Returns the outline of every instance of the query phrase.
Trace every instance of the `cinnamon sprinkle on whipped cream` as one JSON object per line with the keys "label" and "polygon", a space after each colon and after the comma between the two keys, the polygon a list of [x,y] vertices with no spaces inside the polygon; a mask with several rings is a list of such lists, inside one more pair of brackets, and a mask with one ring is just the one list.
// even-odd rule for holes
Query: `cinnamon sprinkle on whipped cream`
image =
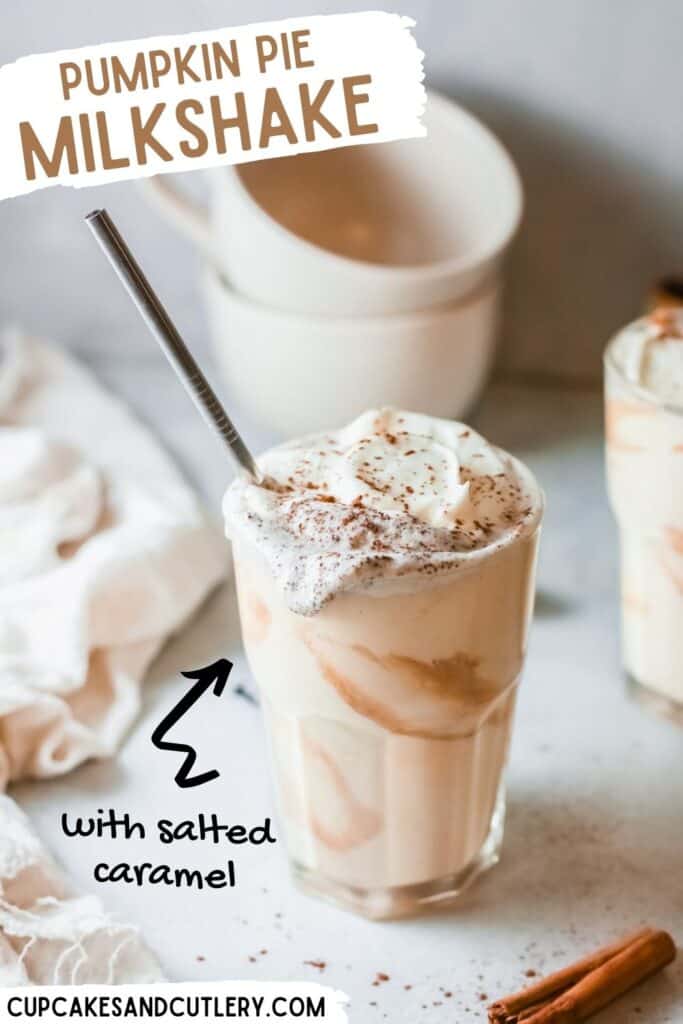
{"label": "cinnamon sprinkle on whipped cream", "polygon": [[255,545],[280,585],[288,606],[298,614],[314,614],[339,591],[376,586],[381,581],[402,576],[429,576],[461,567],[507,543],[536,524],[543,504],[540,492],[528,469],[464,424],[391,409],[367,411],[343,429],[306,438],[269,450],[257,460],[269,484],[259,486],[240,477],[227,490],[223,506],[228,537]]}

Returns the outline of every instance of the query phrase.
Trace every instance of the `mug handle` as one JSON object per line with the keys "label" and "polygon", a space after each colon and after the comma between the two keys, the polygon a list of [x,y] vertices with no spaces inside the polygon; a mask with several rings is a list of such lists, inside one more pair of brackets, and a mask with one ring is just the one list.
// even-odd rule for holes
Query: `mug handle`
{"label": "mug handle", "polygon": [[169,175],[155,175],[141,180],[141,184],[157,208],[179,231],[206,251],[209,251],[210,243],[209,217],[206,210],[198,203],[181,193],[168,179]]}

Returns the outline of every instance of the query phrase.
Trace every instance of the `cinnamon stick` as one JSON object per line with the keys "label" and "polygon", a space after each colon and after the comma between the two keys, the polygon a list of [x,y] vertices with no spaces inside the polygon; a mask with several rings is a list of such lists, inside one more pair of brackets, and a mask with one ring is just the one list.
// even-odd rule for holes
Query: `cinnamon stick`
{"label": "cinnamon stick", "polygon": [[630,989],[672,961],[676,954],[675,944],[667,932],[644,928],[560,971],[518,993],[498,1001],[489,1008],[489,1020],[497,1024],[575,1024],[586,1020]]}
{"label": "cinnamon stick", "polygon": [[520,1021],[527,1021],[529,1014],[524,1012],[533,1009],[535,1013],[552,997],[569,988],[591,971],[598,967],[635,942],[652,933],[653,928],[641,928],[619,940],[550,975],[538,982],[520,991],[495,1002],[488,1009],[490,1024],[516,1024]]}
{"label": "cinnamon stick", "polygon": [[642,981],[664,967],[675,958],[676,948],[670,935],[662,930],[644,936],[596,969],[590,972],[580,981],[530,1017],[526,1024],[577,1024],[586,1020]]}

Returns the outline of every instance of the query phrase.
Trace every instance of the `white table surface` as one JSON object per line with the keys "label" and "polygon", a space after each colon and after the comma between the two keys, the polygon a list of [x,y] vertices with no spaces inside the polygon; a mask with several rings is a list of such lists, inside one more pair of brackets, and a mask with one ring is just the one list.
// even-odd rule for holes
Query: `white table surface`
{"label": "white table surface", "polygon": [[[368,923],[297,893],[288,879],[283,847],[163,846],[155,841],[67,840],[58,828],[61,811],[89,815],[100,807],[127,811],[151,824],[160,816],[179,820],[215,810],[226,822],[257,823],[273,812],[259,708],[232,694],[204,701],[186,718],[183,731],[201,746],[202,764],[221,767],[221,778],[195,790],[179,790],[172,781],[178,758],[153,749],[149,734],[187,685],[178,674],[224,655],[235,662],[230,685],[252,686],[241,652],[232,586],[228,583],[166,648],[155,664],[144,689],[144,713],[115,761],[88,765],[59,781],[15,787],[14,793],[78,886],[97,892],[117,917],[137,923],[171,979],[316,979],[346,991],[351,998],[350,1020],[413,1024],[485,1020],[485,1001],[522,986],[526,970],[548,971],[645,922],[668,928],[683,944],[683,731],[642,711],[626,697],[619,668],[615,534],[604,494],[599,395],[568,390],[538,391],[500,385],[491,390],[473,422],[483,433],[528,461],[546,490],[548,504],[540,564],[538,601],[509,767],[509,812],[502,862],[451,909],[428,918],[391,923]],[[128,361],[100,353],[95,364],[101,375],[150,421],[216,510],[230,472],[222,453],[152,350],[147,361]],[[231,856],[237,861],[237,888],[202,892],[156,886],[95,885],[91,874],[97,861],[144,861],[219,866]],[[683,954],[678,963],[599,1017],[607,1024],[683,1022]],[[391,980],[373,987],[376,972],[386,972]],[[251,442],[270,440],[244,427]],[[312,959],[326,962],[324,971],[304,963]]]}

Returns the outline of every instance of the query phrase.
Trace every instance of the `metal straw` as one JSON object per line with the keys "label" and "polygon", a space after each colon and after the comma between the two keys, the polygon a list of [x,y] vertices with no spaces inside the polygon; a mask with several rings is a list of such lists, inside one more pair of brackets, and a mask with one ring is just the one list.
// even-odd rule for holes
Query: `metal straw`
{"label": "metal straw", "polygon": [[252,456],[209,383],[187,347],[123,238],[106,210],[100,208],[85,216],[86,222],[170,363],[206,421],[220,436],[229,449],[239,468],[257,482],[261,481],[261,474]]}

